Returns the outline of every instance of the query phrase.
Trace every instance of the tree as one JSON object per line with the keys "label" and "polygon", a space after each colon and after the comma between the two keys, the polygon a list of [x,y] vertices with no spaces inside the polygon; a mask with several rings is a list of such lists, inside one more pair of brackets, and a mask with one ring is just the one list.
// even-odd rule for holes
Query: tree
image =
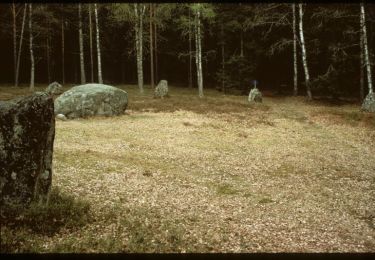
{"label": "tree", "polygon": [[29,36],[30,36],[29,41],[30,59],[31,63],[31,67],[30,82],[30,86],[29,88],[33,93],[34,89],[34,84],[35,70],[35,66],[33,48],[33,40],[32,21],[32,3],[30,3],[29,6]]}
{"label": "tree", "polygon": [[101,84],[103,84],[102,74],[101,61],[101,54],[100,43],[99,26],[98,13],[97,9],[97,5],[95,2],[94,6],[96,25],[96,36],[97,50],[98,72],[98,82]]}
{"label": "tree", "polygon": [[82,16],[81,3],[79,3],[78,6],[79,24],[79,40],[80,58],[80,68],[81,84],[85,84],[86,82],[85,70],[84,53],[83,41],[82,22]]}
{"label": "tree", "polygon": [[294,3],[292,4],[293,14],[293,56],[293,61],[294,75],[293,79],[294,79],[293,83],[294,89],[293,87],[294,93],[293,91],[294,96],[297,96],[298,92],[298,80],[297,53],[297,41],[296,22],[296,4]]}
{"label": "tree", "polygon": [[360,8],[360,17],[361,31],[363,44],[362,45],[363,47],[365,64],[367,72],[367,80],[369,95],[372,95],[373,91],[372,83],[371,64],[370,64],[368,47],[367,36],[366,22],[365,11],[364,3],[362,2],[361,1]]}
{"label": "tree", "polygon": [[299,30],[300,38],[302,53],[302,61],[305,74],[305,83],[308,99],[308,100],[312,100],[312,95],[310,87],[310,80],[309,69],[307,63],[307,58],[306,47],[304,38],[303,23],[303,4],[301,3],[299,3]]}
{"label": "tree", "polygon": [[19,76],[20,60],[22,49],[23,38],[24,32],[24,27],[26,18],[27,4],[24,4],[23,18],[22,21],[21,33],[19,42],[19,46],[17,58],[17,63],[15,73],[15,86],[18,87],[19,81]]}
{"label": "tree", "polygon": [[150,32],[150,74],[151,72],[150,82],[151,88],[153,88],[155,87],[154,82],[154,54],[153,37],[153,33],[154,29],[153,22],[153,5],[154,4],[150,3],[150,16],[149,20],[150,24],[149,26]]}
{"label": "tree", "polygon": [[91,69],[90,74],[91,78],[91,82],[94,82],[93,65],[93,54],[92,37],[92,17],[91,4],[89,4],[89,10],[88,8],[89,16],[89,32],[90,50],[90,65]]}

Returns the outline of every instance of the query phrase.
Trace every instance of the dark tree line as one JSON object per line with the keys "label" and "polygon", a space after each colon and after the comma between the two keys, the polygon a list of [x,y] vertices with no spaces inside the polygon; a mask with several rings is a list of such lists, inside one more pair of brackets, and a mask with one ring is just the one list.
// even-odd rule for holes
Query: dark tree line
{"label": "dark tree line", "polygon": [[239,3],[229,4],[185,3],[181,4],[153,3],[66,4],[15,3],[11,4],[0,4],[1,83],[28,84],[32,90],[35,83],[47,83],[55,80],[64,83],[100,82],[116,84],[138,84],[142,93],[145,83],[153,88],[159,79],[166,79],[173,84],[196,87],[200,96],[204,96],[204,88],[215,88],[226,93],[247,94],[251,87],[251,80],[258,79],[260,89],[280,89],[291,94],[305,95],[311,99],[314,95],[349,96],[363,99],[372,89],[372,67],[374,56],[375,5],[371,3],[333,4],[317,4],[283,3],[251,4]]}

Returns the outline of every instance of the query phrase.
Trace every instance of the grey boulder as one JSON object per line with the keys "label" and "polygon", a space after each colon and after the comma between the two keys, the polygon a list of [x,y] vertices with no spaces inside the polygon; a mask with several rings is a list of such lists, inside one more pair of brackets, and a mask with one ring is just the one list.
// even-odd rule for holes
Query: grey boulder
{"label": "grey boulder", "polygon": [[159,97],[162,98],[166,96],[168,96],[168,84],[167,80],[161,80],[157,86],[156,86],[154,94],[154,97],[157,98]]}
{"label": "grey boulder", "polygon": [[248,101],[251,102],[262,102],[262,94],[259,90],[259,89],[255,87],[256,88],[251,89],[251,90],[248,97]]}
{"label": "grey boulder", "polygon": [[65,92],[55,100],[55,115],[61,114],[70,119],[97,115],[104,116],[120,115],[126,110],[128,101],[127,92],[118,88],[112,86],[101,84],[87,84],[76,86]]}
{"label": "grey boulder", "polygon": [[11,206],[27,206],[34,200],[39,203],[46,203],[52,180],[52,168],[53,146],[55,134],[55,129],[54,106],[52,97],[46,93],[38,92],[30,96],[16,99],[5,102],[0,101],[0,198],[1,210],[7,210]]}
{"label": "grey boulder", "polygon": [[375,93],[369,93],[364,100],[362,106],[362,110],[370,112],[375,112]]}

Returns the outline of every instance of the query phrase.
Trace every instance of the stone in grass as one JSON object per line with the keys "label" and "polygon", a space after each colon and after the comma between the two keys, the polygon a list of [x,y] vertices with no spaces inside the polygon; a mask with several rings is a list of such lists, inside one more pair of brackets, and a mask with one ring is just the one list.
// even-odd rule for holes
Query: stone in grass
{"label": "stone in grass", "polygon": [[154,96],[156,98],[160,98],[158,97],[162,98],[166,96],[168,96],[168,84],[167,80],[161,80],[158,85],[157,85],[155,89]]}
{"label": "stone in grass", "polygon": [[33,201],[46,204],[52,180],[52,165],[53,145],[55,134],[55,129],[54,106],[52,97],[48,94],[43,92],[37,92],[33,95],[4,102],[0,102],[0,203],[2,210],[6,211],[14,206],[26,207]]}
{"label": "stone in grass", "polygon": [[251,89],[251,90],[248,97],[248,102],[260,102],[261,104],[262,100],[262,94],[259,90],[259,89],[255,87],[256,88]]}
{"label": "stone in grass", "polygon": [[364,100],[362,106],[362,110],[375,113],[375,93],[369,93]]}
{"label": "stone in grass", "polygon": [[63,92],[62,89],[62,85],[55,81],[56,82],[52,82],[54,83],[49,84],[45,91],[49,94],[55,95],[59,95]]}
{"label": "stone in grass", "polygon": [[65,115],[61,114],[57,114],[56,116],[56,120],[57,119],[64,121],[67,121],[67,117],[66,119]]}
{"label": "stone in grass", "polygon": [[118,88],[112,86],[101,84],[87,84],[76,86],[65,92],[55,100],[55,115],[61,114],[70,119],[97,115],[108,116],[120,115],[126,110],[128,99],[127,92]]}

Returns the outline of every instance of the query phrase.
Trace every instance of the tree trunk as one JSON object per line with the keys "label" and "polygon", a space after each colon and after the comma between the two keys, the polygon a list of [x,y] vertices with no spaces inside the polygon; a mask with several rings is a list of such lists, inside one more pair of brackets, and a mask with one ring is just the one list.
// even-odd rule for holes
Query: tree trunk
{"label": "tree trunk", "polygon": [[189,84],[189,88],[192,88],[193,86],[192,68],[192,43],[191,20],[191,11],[189,7],[189,14],[188,18],[189,28],[189,80],[188,78]]}
{"label": "tree trunk", "polygon": [[143,86],[143,62],[142,58],[143,58],[142,52],[143,50],[142,46],[143,42],[143,29],[142,22],[143,24],[142,13],[142,8],[139,8],[139,4],[135,3],[134,5],[135,9],[135,15],[136,19],[135,28],[136,46],[137,60],[137,70],[138,84],[140,92],[140,93],[144,93]]}
{"label": "tree trunk", "polygon": [[16,7],[14,2],[12,3],[12,7],[13,25],[13,48],[14,70],[14,82],[16,86],[16,80],[17,74],[16,76],[17,62],[17,36],[16,19]]}
{"label": "tree trunk", "polygon": [[362,1],[360,5],[361,9],[361,28],[363,40],[364,54],[365,63],[367,72],[367,81],[369,94],[372,94],[373,92],[372,81],[371,66],[369,58],[368,44],[367,39],[366,20],[365,15],[365,11],[364,4]]}
{"label": "tree trunk", "polygon": [[[158,24],[154,23],[154,46],[155,44],[154,48],[155,64],[155,81],[158,82],[158,60],[157,43],[157,25]],[[154,8],[154,14],[155,12],[155,6]]]}
{"label": "tree trunk", "polygon": [[300,37],[302,52],[302,59],[305,75],[305,82],[308,99],[309,100],[311,101],[312,99],[312,95],[310,87],[310,78],[309,71],[307,63],[307,59],[305,43],[304,39],[303,26],[303,9],[302,3],[299,3],[299,18],[300,16],[299,23],[299,29]]}
{"label": "tree trunk", "polygon": [[[365,91],[364,86],[365,81],[364,80],[365,73],[364,72],[364,68],[365,64],[364,59],[364,49],[362,29],[361,28],[360,37],[360,98],[361,102],[364,100],[365,96],[364,96]],[[362,25],[362,18],[360,16],[361,23],[361,27]]]}
{"label": "tree trunk", "polygon": [[297,57],[297,41],[296,22],[296,4],[294,3],[292,4],[293,14],[293,55],[294,73],[294,96],[297,96],[298,94],[298,76]]}
{"label": "tree trunk", "polygon": [[30,91],[34,92],[34,85],[35,67],[33,49],[33,43],[32,24],[32,3],[30,3],[29,6],[29,30],[30,40],[29,44],[30,54],[31,67],[30,84],[30,88],[29,86]]}
{"label": "tree trunk", "polygon": [[91,72],[91,82],[94,82],[93,61],[93,55],[92,32],[92,17],[91,4],[89,4],[89,32],[90,50],[90,64]]}
{"label": "tree trunk", "polygon": [[103,84],[102,74],[101,59],[100,39],[99,30],[99,25],[97,8],[97,4],[95,2],[94,7],[95,14],[96,28],[96,35],[97,49],[97,53],[98,71],[98,82],[101,84]]}
{"label": "tree trunk", "polygon": [[19,81],[19,77],[20,59],[22,50],[22,46],[24,30],[25,22],[26,18],[27,4],[25,4],[24,9],[22,24],[20,39],[19,46],[17,61],[16,71],[15,86],[18,87]]}
{"label": "tree trunk", "polygon": [[201,30],[200,25],[201,27],[200,18],[200,11],[199,8],[196,12],[196,20],[195,24],[196,32],[196,57],[197,77],[197,81],[199,93],[199,97],[201,98],[204,96],[203,91],[203,78],[202,71],[201,52]]}
{"label": "tree trunk", "polygon": [[222,92],[225,94],[225,62],[225,50],[224,33],[224,27],[222,23],[221,25],[221,34],[222,38],[221,47],[222,65]]}
{"label": "tree trunk", "polygon": [[84,62],[84,53],[83,40],[82,23],[81,4],[80,2],[78,5],[79,23],[79,39],[80,57],[80,64],[81,80],[81,84],[85,84],[86,82]]}
{"label": "tree trunk", "polygon": [[62,17],[61,29],[62,43],[62,83],[64,86],[65,82],[65,48],[64,25],[64,17]]}
{"label": "tree trunk", "polygon": [[49,23],[48,23],[46,39],[46,55],[47,67],[47,71],[48,83],[51,83],[51,79],[50,62],[50,51],[49,34]]}
{"label": "tree trunk", "polygon": [[150,83],[152,90],[155,86],[154,83],[154,69],[153,52],[153,25],[152,21],[153,17],[152,11],[153,7],[152,9],[153,4],[151,2],[150,4],[150,67],[151,79],[151,83]]}

